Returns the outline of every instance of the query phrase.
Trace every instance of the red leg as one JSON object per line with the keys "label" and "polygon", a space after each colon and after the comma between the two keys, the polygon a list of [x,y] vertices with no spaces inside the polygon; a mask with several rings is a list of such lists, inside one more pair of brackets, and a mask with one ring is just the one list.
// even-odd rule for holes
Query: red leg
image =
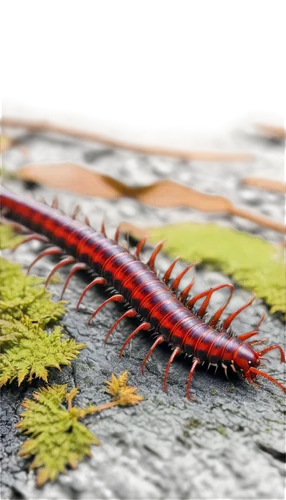
{"label": "red leg", "polygon": [[54,274],[57,270],[64,266],[75,262],[75,258],[73,257],[68,257],[64,259],[55,266],[50,273],[47,278],[44,286],[46,287]]}
{"label": "red leg", "polygon": [[209,322],[210,326],[216,326],[222,314],[228,305],[232,297],[234,289],[234,286],[231,284],[225,284],[224,286],[229,288],[230,292],[229,297],[224,305],[217,311]]}
{"label": "red leg", "polygon": [[63,250],[58,247],[49,247],[49,248],[40,253],[37,257],[30,265],[27,270],[27,275],[28,275],[32,267],[42,258],[48,255],[61,255],[63,254]]}
{"label": "red leg", "polygon": [[112,302],[124,302],[124,300],[125,300],[123,296],[119,294],[117,294],[112,296],[106,300],[93,312],[88,321],[88,324],[89,326],[93,318],[97,315],[99,311],[109,303]]}
{"label": "red leg", "polygon": [[197,358],[194,358],[192,364],[187,383],[186,388],[186,395],[190,401],[195,399],[190,395],[190,388],[194,372],[196,367],[200,362],[201,361]]}
{"label": "red leg", "polygon": [[221,284],[211,289],[208,293],[205,299],[198,312],[198,316],[201,317],[203,317],[209,304],[211,298],[213,293],[218,290],[223,288],[227,287],[231,289],[231,293],[227,303],[217,312],[220,312],[222,308],[223,311],[229,302],[233,292],[234,286],[231,284]]}
{"label": "red leg", "polygon": [[269,380],[276,385],[286,393],[286,387],[285,387],[274,378],[269,375],[268,374],[257,369],[253,367],[250,367],[250,368],[246,375],[248,380],[253,381],[250,373],[254,373],[257,376],[262,376],[267,379]]}
{"label": "red leg", "polygon": [[226,330],[228,329],[231,323],[240,312],[241,312],[249,306],[251,305],[254,300],[256,296],[254,295],[249,301],[248,303],[247,303],[229,316],[224,322],[222,326],[223,329]]}
{"label": "red leg", "polygon": [[127,339],[124,343],[121,349],[119,355],[119,357],[120,359],[122,355],[125,348],[138,332],[142,330],[148,330],[151,328],[151,324],[147,322],[143,322],[129,335]]}
{"label": "red leg", "polygon": [[106,236],[105,224],[105,220],[104,217],[102,223],[101,228],[101,232],[106,238],[107,234]]}
{"label": "red leg", "polygon": [[252,346],[257,345],[263,343],[264,343],[268,340],[266,337],[265,339],[261,339],[249,342],[249,345]]}
{"label": "red leg", "polygon": [[12,251],[13,252],[21,245],[30,241],[34,241],[32,240],[39,241],[44,243],[48,243],[49,241],[47,237],[34,233],[32,233],[26,237],[13,248]]}
{"label": "red leg", "polygon": [[179,299],[184,305],[184,303],[187,298],[189,293],[195,282],[195,278],[193,278],[189,285],[184,289],[180,295]]}
{"label": "red leg", "polygon": [[155,260],[157,255],[166,241],[168,240],[164,239],[158,244],[151,255],[151,256],[148,262],[148,265],[153,272],[154,270]]}
{"label": "red leg", "polygon": [[[233,285],[229,284],[221,284],[216,287],[212,288],[198,294],[188,301],[187,305],[185,305],[189,308],[192,308],[198,300],[206,296],[205,300],[200,308],[198,312],[198,314],[201,318],[203,316],[206,310],[212,295],[216,290],[226,287],[233,288]],[[216,313],[218,313],[222,310],[220,310]],[[225,308],[227,304],[223,307]]]}
{"label": "red leg", "polygon": [[246,377],[249,383],[250,383],[258,388],[260,388],[259,384],[255,382],[251,376],[250,372],[247,372],[246,375]]}
{"label": "red leg", "polygon": [[76,205],[72,213],[71,217],[74,221],[76,219],[77,215],[80,210],[80,205]]}
{"label": "red leg", "polygon": [[176,291],[179,286],[181,280],[186,273],[193,267],[198,263],[194,263],[189,265],[176,277],[176,278],[173,283],[171,287],[172,290]]}
{"label": "red leg", "polygon": [[175,265],[181,257],[179,256],[177,256],[170,266],[168,268],[165,273],[163,277],[163,281],[166,282],[168,282],[170,278],[172,272],[175,266]]}
{"label": "red leg", "polygon": [[135,255],[139,260],[140,254],[140,253],[147,240],[147,237],[145,237],[139,241],[136,247],[135,254]]}
{"label": "red leg", "polygon": [[163,385],[165,393],[166,392],[168,392],[167,389],[167,379],[170,367],[176,356],[177,356],[181,353],[181,349],[177,346],[172,353],[169,359],[165,372]]}
{"label": "red leg", "polygon": [[261,357],[268,352],[273,350],[278,349],[280,353],[280,359],[281,363],[284,362],[285,362],[285,354],[281,346],[277,345],[273,345],[266,348],[262,351],[257,354]]}
{"label": "red leg", "polygon": [[156,347],[165,341],[164,337],[161,334],[155,341],[149,350],[147,354],[144,359],[142,364],[141,367],[142,374],[144,374],[145,364],[146,366],[147,361],[151,355],[154,351]]}
{"label": "red leg", "polygon": [[91,227],[90,224],[90,222],[88,217],[87,214],[84,218],[84,221],[87,226]]}
{"label": "red leg", "polygon": [[58,194],[53,194],[55,195],[51,198],[50,203],[50,207],[55,209],[56,210],[60,210],[61,206],[60,202],[60,198]]}
{"label": "red leg", "polygon": [[118,229],[117,227],[114,239],[115,242],[118,243],[120,232],[120,226],[118,226]]}
{"label": "red leg", "polygon": [[110,336],[115,329],[121,321],[125,318],[129,317],[131,318],[136,316],[136,314],[137,314],[135,309],[129,309],[115,322],[107,334],[105,338],[104,343],[106,344]]}
{"label": "red leg", "polygon": [[85,295],[89,289],[96,285],[106,285],[107,283],[108,282],[104,279],[106,278],[98,277],[86,286],[81,295],[76,307],[76,311],[78,311],[80,305]]}
{"label": "red leg", "polygon": [[62,300],[67,287],[73,275],[79,270],[87,270],[88,268],[88,266],[86,264],[82,263],[78,263],[74,265],[65,282],[62,292],[61,296],[61,300]]}
{"label": "red leg", "polygon": [[[254,329],[250,332],[243,334],[239,336],[238,335],[238,339],[244,341],[250,338],[259,333],[258,330],[258,329],[260,326],[265,317],[265,313],[263,313],[258,323]],[[256,341],[259,342],[261,341]]]}

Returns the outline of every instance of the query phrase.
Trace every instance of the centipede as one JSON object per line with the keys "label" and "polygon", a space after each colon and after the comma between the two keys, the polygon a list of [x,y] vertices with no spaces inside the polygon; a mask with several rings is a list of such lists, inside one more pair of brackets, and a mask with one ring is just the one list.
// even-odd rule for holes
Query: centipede
{"label": "centipede", "polygon": [[[285,363],[285,355],[281,345],[270,345],[259,351],[255,347],[265,343],[267,339],[252,339],[257,336],[265,314],[262,315],[257,325],[246,333],[234,334],[231,324],[238,315],[253,303],[255,296],[225,319],[221,319],[233,295],[234,285],[230,283],[220,284],[193,296],[191,296],[194,278],[182,291],[179,286],[183,277],[195,264],[190,264],[174,278],[170,277],[179,258],[175,259],[160,278],[155,269],[155,260],[163,246],[164,240],[157,244],[146,264],[140,257],[147,238],[142,238],[132,250],[119,242],[120,231],[118,227],[113,239],[107,238],[104,221],[99,232],[91,227],[87,216],[83,222],[77,220],[78,205],[70,217],[62,213],[59,208],[58,198],[54,198],[51,206],[33,199],[15,194],[1,186],[0,194],[1,220],[24,232],[22,244],[35,240],[40,242],[44,247],[26,270],[28,274],[34,265],[45,256],[58,256],[60,260],[48,275],[45,285],[48,285],[54,273],[64,266],[72,265],[63,287],[62,298],[74,274],[82,269],[92,271],[92,279],[84,289],[79,298],[76,308],[78,310],[87,292],[93,287],[101,285],[109,292],[108,298],[91,314],[87,324],[91,325],[98,312],[112,302],[119,302],[123,308],[122,313],[107,333],[104,342],[106,343],[121,321],[132,317],[136,327],[124,342],[119,353],[120,358],[126,347],[139,332],[144,332],[148,335],[153,335],[155,339],[143,360],[141,368],[143,374],[148,360],[158,346],[163,343],[169,344],[171,350],[164,374],[163,387],[166,392],[168,375],[174,359],[183,353],[190,359],[191,365],[186,385],[186,395],[189,400],[195,399],[191,394],[191,385],[196,368],[206,363],[217,368],[222,367],[227,377],[229,369],[249,383],[259,387],[256,377],[263,377],[277,386],[286,394],[286,388],[276,379],[261,369],[262,361],[267,353],[274,350],[279,351],[280,361]],[[209,318],[207,311],[212,294],[223,288],[228,289],[228,297],[224,304]]]}

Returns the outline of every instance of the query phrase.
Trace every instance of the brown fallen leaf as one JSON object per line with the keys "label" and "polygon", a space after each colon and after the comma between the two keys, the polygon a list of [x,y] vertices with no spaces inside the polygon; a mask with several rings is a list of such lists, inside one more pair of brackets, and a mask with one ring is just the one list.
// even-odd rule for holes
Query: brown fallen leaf
{"label": "brown fallen leaf", "polygon": [[119,200],[122,196],[122,192],[126,191],[126,185],[111,175],[96,169],[91,168],[79,163],[71,161],[60,161],[56,162],[28,163],[16,170],[17,177],[21,180],[35,182],[44,186],[49,189],[57,191],[66,191],[77,196],[95,198],[99,200]]}
{"label": "brown fallen leaf", "polygon": [[269,190],[285,193],[286,188],[286,184],[282,182],[264,178],[248,177],[241,180],[242,184],[250,186],[252,186],[264,189]]}
{"label": "brown fallen leaf", "polygon": [[172,179],[167,178],[159,181],[155,181],[143,187],[137,188],[137,194],[136,199],[144,205],[154,208],[159,208],[162,210],[168,210],[182,207],[191,209],[202,214],[223,214],[227,212],[233,201],[227,196],[220,194],[211,194],[205,193],[199,189],[188,186]]}
{"label": "brown fallen leaf", "polygon": [[255,126],[258,131],[268,138],[273,139],[284,140],[286,137],[286,131],[284,127],[280,126],[276,126],[268,124],[262,123],[257,123]]}
{"label": "brown fallen leaf", "polygon": [[130,187],[108,176],[97,173],[75,164],[66,164],[61,164],[29,165],[18,170],[17,177],[23,180],[40,183],[52,188],[65,189],[84,195],[94,196],[98,196],[106,198],[119,198],[123,196],[134,198],[141,202],[155,207],[166,208],[185,206],[205,212],[214,213],[226,213],[244,218],[252,221],[260,225],[271,228],[283,233],[285,229],[283,225],[272,220],[236,206],[229,200],[221,196],[215,196],[201,193],[190,188],[168,180],[158,182],[148,186],[140,187]]}

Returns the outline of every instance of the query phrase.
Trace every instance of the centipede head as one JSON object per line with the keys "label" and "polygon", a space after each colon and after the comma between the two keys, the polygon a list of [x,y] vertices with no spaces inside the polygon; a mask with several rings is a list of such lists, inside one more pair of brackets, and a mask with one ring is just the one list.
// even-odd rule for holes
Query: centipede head
{"label": "centipede head", "polygon": [[278,349],[280,353],[280,360],[285,363],[285,355],[281,347],[282,346],[273,345],[275,346],[270,346],[266,348],[260,352],[256,352],[254,351],[256,359],[254,360],[248,360],[248,369],[243,370],[243,376],[251,383],[255,385],[259,385],[254,381],[259,375],[267,379],[271,382],[278,386],[286,394],[286,387],[281,384],[278,380],[271,376],[267,373],[262,371],[258,368],[261,364],[260,360],[263,359],[263,355],[272,350]]}

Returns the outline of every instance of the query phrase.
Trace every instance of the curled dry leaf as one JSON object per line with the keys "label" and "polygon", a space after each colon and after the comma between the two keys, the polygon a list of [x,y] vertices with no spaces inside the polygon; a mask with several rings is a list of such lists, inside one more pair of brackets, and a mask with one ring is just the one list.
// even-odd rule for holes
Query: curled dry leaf
{"label": "curled dry leaf", "polygon": [[97,173],[75,164],[62,163],[62,164],[29,165],[22,168],[18,171],[18,177],[23,180],[40,183],[52,188],[66,189],[82,195],[97,196],[114,199],[119,198],[124,196],[134,198],[141,202],[155,207],[166,208],[185,206],[205,212],[214,213],[226,213],[244,218],[263,226],[268,227],[281,232],[285,231],[284,225],[260,215],[233,205],[231,201],[221,196],[214,196],[203,193],[169,180],[161,181],[155,183],[148,186],[138,187],[130,187],[108,176]]}
{"label": "curled dry leaf", "polygon": [[286,184],[282,182],[264,178],[248,177],[244,179],[243,178],[242,183],[245,185],[252,186],[267,190],[275,191],[283,193],[285,193],[286,188]]}
{"label": "curled dry leaf", "polygon": [[90,168],[83,164],[71,161],[61,161],[55,162],[29,163],[17,169],[17,178],[26,181],[32,181],[42,185],[52,190],[66,191],[77,196],[96,198],[100,200],[118,200],[121,196],[121,192],[125,187],[124,182],[122,187],[120,182],[110,175],[96,169]]}

